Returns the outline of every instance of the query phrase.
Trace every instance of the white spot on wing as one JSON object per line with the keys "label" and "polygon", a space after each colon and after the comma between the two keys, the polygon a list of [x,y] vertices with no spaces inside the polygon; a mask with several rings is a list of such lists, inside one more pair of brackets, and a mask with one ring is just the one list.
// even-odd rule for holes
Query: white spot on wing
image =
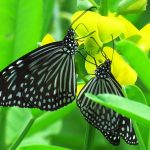
{"label": "white spot on wing", "polygon": [[15,63],[18,64],[19,64],[23,61],[21,60],[20,60]]}
{"label": "white spot on wing", "polygon": [[14,67],[12,66],[11,66],[7,69],[12,69]]}

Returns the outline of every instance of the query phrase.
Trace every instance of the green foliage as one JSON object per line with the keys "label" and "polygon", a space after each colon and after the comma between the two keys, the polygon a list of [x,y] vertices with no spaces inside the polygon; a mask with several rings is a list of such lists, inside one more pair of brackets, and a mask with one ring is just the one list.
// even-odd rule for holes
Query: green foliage
{"label": "green foliage", "polygon": [[150,86],[149,82],[150,78],[150,70],[145,68],[146,66],[150,66],[150,61],[148,57],[133,43],[129,41],[125,40],[120,41],[117,45],[117,49],[125,58],[135,70],[138,73],[139,77],[146,87],[150,90]]}
{"label": "green foliage", "polygon": [[124,115],[138,122],[140,122],[148,126],[150,125],[150,108],[146,105],[130,100],[129,99],[114,95],[108,94],[103,94],[96,96],[91,94],[87,94],[87,98],[88,97],[96,102],[105,106],[111,108],[119,113]]}
{"label": "green foliage", "polygon": [[[134,69],[135,69],[138,74],[139,79],[136,86],[125,86],[123,91],[127,98],[123,98],[112,95],[102,95],[96,96],[89,94],[87,95],[96,102],[113,109],[122,114],[126,115],[134,120],[134,125],[141,147],[128,145],[122,142],[120,146],[116,147],[113,146],[107,142],[100,132],[88,125],[77,108],[76,103],[75,102],[55,112],[51,112],[41,111],[37,109],[5,108],[0,108],[0,150],[8,150],[6,149],[14,150],[28,150],[39,149],[45,150],[49,149],[54,150],[80,149],[91,150],[97,150],[101,149],[110,150],[138,150],[139,148],[142,150],[150,150],[150,134],[149,130],[150,120],[150,110],[148,106],[150,97],[149,91],[150,87],[149,81],[150,79],[150,73],[149,69],[150,64],[149,59],[135,44],[123,39],[122,41],[117,44],[117,49]],[[110,9],[113,12],[123,12],[125,5],[118,10],[120,0],[70,0],[72,1],[64,0],[29,0],[31,1],[23,0],[0,0],[0,7],[0,70],[4,68],[17,58],[22,56],[32,50],[36,48],[46,34],[49,32],[58,40],[62,39],[66,32],[70,24],[70,16],[77,10],[84,10],[92,6],[96,6],[101,14],[107,15]],[[77,72],[79,76],[78,84],[84,81],[87,81],[89,76],[85,77],[87,73],[83,65],[85,61],[77,54],[76,62]],[[131,22],[138,26],[140,21],[141,26],[145,24],[145,20],[149,20],[149,15],[141,14],[130,14],[131,11],[126,11]],[[141,37],[133,38],[135,43]]]}
{"label": "green foliage", "polygon": [[31,150],[35,149],[38,150],[51,150],[49,149],[54,150],[70,150],[68,149],[55,146],[51,146],[47,145],[48,146],[44,145],[32,145],[30,146],[25,146],[20,148],[20,150]]}
{"label": "green foliage", "polygon": [[101,94],[97,96],[90,94],[86,94],[91,100],[95,101],[95,102],[110,108],[123,115],[135,121],[134,124],[140,147],[141,150],[145,150],[149,148],[147,141],[150,137],[148,130],[148,128],[150,124],[150,110],[149,106],[147,106],[146,98],[145,98],[143,93],[142,92],[138,87],[134,86],[127,86],[127,87],[123,89],[124,95],[128,98],[125,98],[118,96],[110,94]]}

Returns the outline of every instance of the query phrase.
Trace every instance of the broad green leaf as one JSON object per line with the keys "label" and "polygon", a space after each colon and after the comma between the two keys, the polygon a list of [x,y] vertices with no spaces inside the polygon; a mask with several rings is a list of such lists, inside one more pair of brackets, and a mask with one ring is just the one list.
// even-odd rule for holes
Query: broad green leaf
{"label": "broad green leaf", "polygon": [[16,18],[15,23],[14,21],[15,26],[14,31],[15,29],[15,38],[13,50],[14,50],[13,53],[14,54],[13,58],[15,59],[19,57],[36,48],[37,46],[37,42],[39,42],[41,38],[41,33],[43,25],[43,0],[36,0],[28,1],[28,2],[25,0],[19,0],[18,2]]}
{"label": "broad green leaf", "polygon": [[52,27],[51,23],[53,14],[54,4],[55,1],[51,0],[52,1],[48,0],[43,0],[44,2],[44,6],[43,4],[44,9],[43,12],[44,10],[43,17],[44,18],[43,21],[44,19],[43,24],[43,36],[44,36],[50,31],[48,30],[53,28]]}
{"label": "broad green leaf", "polygon": [[150,69],[148,69],[150,65],[150,61],[146,55],[133,43],[129,41],[125,40],[121,40],[123,41],[118,42],[117,47],[118,52],[121,53],[131,66],[138,74],[139,77],[146,87],[150,90],[150,83],[149,85],[150,77]]}
{"label": "broad green leaf", "polygon": [[134,100],[137,100],[135,101],[140,102],[147,105],[147,102],[143,92],[142,92],[140,88],[135,85],[127,85],[129,86],[125,86],[124,89],[127,95],[127,98]]}
{"label": "broad green leaf", "polygon": [[7,116],[8,108],[0,108],[0,128],[1,132],[0,139],[0,145],[1,149],[5,149],[6,142],[6,138],[5,140],[6,136],[6,124],[7,124],[6,120]]}
{"label": "broad green leaf", "polygon": [[38,132],[39,132],[44,129],[48,127],[64,117],[64,116],[68,115],[71,111],[73,111],[76,106],[76,104],[74,101],[72,104],[68,105],[68,106],[53,112],[47,112],[42,115],[37,119],[35,123],[32,127],[28,134],[28,136],[30,136]]}
{"label": "broad green leaf", "polygon": [[28,146],[21,147],[17,150],[69,150],[69,149],[61,147],[49,145],[30,145]]}
{"label": "broad green leaf", "polygon": [[43,0],[33,0],[28,2],[25,0],[12,0],[6,1],[2,0],[1,2],[0,0],[0,18],[1,22],[0,27],[0,68],[2,69],[12,62],[15,59],[36,48],[37,46],[37,42],[39,42],[41,37],[41,32],[43,24],[43,15],[42,17],[43,11]]}
{"label": "broad green leaf", "polygon": [[92,3],[91,5],[90,0],[86,0],[82,1],[81,0],[77,0],[77,7],[81,10],[85,10],[92,6]]}
{"label": "broad green leaf", "polygon": [[14,35],[15,22],[14,24],[15,20],[17,11],[17,5],[18,1],[16,0],[8,0],[10,1],[1,0],[0,3],[0,35],[0,68],[1,70],[5,67],[12,61],[12,57],[13,51],[12,52],[14,40],[15,34]]}
{"label": "broad green leaf", "polygon": [[97,103],[98,103],[107,107],[111,108],[117,112],[136,121],[138,122],[136,123],[141,123],[148,126],[150,125],[150,107],[141,103],[133,101],[127,98],[122,97],[110,94],[102,94],[97,96],[87,93],[86,96]]}
{"label": "broad green leaf", "polygon": [[8,110],[7,117],[6,132],[6,136],[7,138],[6,143],[9,144],[17,138],[20,134],[28,122],[29,120],[32,116],[30,113],[31,112],[27,109],[17,108],[11,108]]}
{"label": "broad green leaf", "polygon": [[30,136],[25,136],[25,139],[24,137],[21,143],[20,143],[18,147],[22,147],[23,146],[37,144],[37,143],[41,145],[42,143],[42,145],[49,144],[51,141],[51,137],[53,136],[60,135],[60,132],[62,128],[62,121],[60,120],[56,122],[55,123],[44,128]]}
{"label": "broad green leaf", "polygon": [[[148,144],[147,140],[149,136],[149,129],[141,124],[134,122],[132,123],[134,123],[134,127],[136,132],[137,138],[138,136],[139,146],[140,146],[142,150],[146,150],[146,146],[147,147],[149,146],[146,144]],[[137,86],[133,85],[129,85],[124,88],[124,89],[126,93],[125,96],[126,94],[127,98],[135,100],[138,102],[140,102],[147,105],[146,99],[142,91]]]}
{"label": "broad green leaf", "polygon": [[125,1],[120,1],[120,3],[118,7],[118,12],[119,14],[132,13],[138,12],[146,10],[147,0],[123,0]]}

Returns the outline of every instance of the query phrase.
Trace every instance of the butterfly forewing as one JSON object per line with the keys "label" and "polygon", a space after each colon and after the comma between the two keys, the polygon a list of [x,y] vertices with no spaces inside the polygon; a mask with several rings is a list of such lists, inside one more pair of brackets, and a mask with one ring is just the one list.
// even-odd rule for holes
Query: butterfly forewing
{"label": "butterfly forewing", "polygon": [[78,47],[78,45],[74,38],[74,31],[71,29],[69,29],[68,32],[63,41],[51,43],[41,47],[33,51],[19,59],[3,70],[0,74],[0,105],[5,106],[33,107],[42,109],[43,110],[55,110],[64,106],[70,103],[75,99],[76,89],[75,68],[74,59],[74,55]]}
{"label": "butterfly forewing", "polygon": [[[57,57],[57,54],[58,53],[56,53],[49,58],[53,58],[54,59],[49,59],[44,63],[40,64],[37,69],[34,64],[33,66],[31,63],[32,69],[31,67],[32,72],[28,77],[27,83],[30,87],[30,90],[28,87],[25,95],[26,99],[41,109],[46,110],[54,110],[71,102],[75,99],[76,90],[75,73],[74,60],[74,56],[72,55],[68,55],[62,51],[61,50],[58,54],[62,54]],[[52,63],[53,60],[55,60],[55,63]],[[30,97],[27,96],[30,95]]]}

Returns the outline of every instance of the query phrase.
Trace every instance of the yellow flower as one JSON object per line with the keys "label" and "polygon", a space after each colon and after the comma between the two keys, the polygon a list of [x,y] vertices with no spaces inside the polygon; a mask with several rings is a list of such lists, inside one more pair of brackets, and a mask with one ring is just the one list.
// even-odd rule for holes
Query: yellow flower
{"label": "yellow flower", "polygon": [[[87,51],[96,58],[97,64],[101,63],[105,61],[105,58],[101,55],[100,48],[104,44],[109,42],[112,41],[112,35],[114,39],[119,36],[123,38],[128,38],[134,35],[139,34],[140,31],[126,19],[121,16],[117,17],[110,13],[109,16],[102,16],[95,12],[87,12],[76,21],[73,25],[73,27],[77,32],[79,36],[83,37],[88,33],[95,31],[96,32],[84,40],[86,41],[84,42],[86,50]],[[111,61],[112,57],[113,54],[113,58],[111,68],[112,73],[118,82],[122,85],[135,84],[135,83],[137,79],[137,75],[135,71],[128,65],[116,51],[114,51],[114,55],[112,48],[108,47],[104,47],[103,50]],[[94,74],[94,72],[96,68],[97,67],[87,62],[85,62],[85,67],[88,73],[90,74]],[[79,11],[81,12],[74,13],[72,21],[74,20],[84,12]],[[87,56],[87,60],[88,60],[94,63],[94,60],[89,56]]]}
{"label": "yellow flower", "polygon": [[[112,35],[114,39],[119,36],[122,32],[124,28],[124,26],[120,20],[117,17],[111,16],[110,17],[102,16],[99,14],[95,12],[86,12],[83,16],[79,17],[83,12],[84,11],[80,11],[76,13],[75,13],[72,18],[72,23],[76,18],[80,17],[73,23],[73,27],[78,35],[81,37],[83,37],[89,33],[95,31],[92,35],[86,38],[85,41],[86,50],[91,54],[95,54],[99,52],[99,45],[101,48],[103,44],[108,42],[112,40]],[[96,40],[97,44],[95,42]],[[91,38],[92,37],[94,38]]]}
{"label": "yellow flower", "polygon": [[118,18],[122,23],[123,25],[124,23],[124,27],[122,31],[121,37],[124,38],[128,38],[134,35],[140,34],[140,31],[129,21],[125,18],[123,16],[119,15]]}
{"label": "yellow flower", "polygon": [[124,39],[128,39],[135,43],[135,45],[136,43],[138,47],[145,52],[149,51],[150,49],[150,41],[149,43],[150,35],[150,24],[145,25],[141,30],[139,30],[130,22],[122,16],[121,15],[117,17],[122,21],[122,22],[125,26],[125,27],[121,35],[119,36]]}
{"label": "yellow flower", "polygon": [[77,96],[79,93],[82,89],[85,84],[78,84],[77,87]]}
{"label": "yellow flower", "polygon": [[43,39],[41,43],[41,46],[54,42],[55,42],[55,39],[49,34],[47,34]]}
{"label": "yellow flower", "polygon": [[140,31],[141,38],[138,43],[139,48],[140,48],[144,51],[146,52],[150,50],[150,40],[149,42],[150,36],[150,24],[148,24],[144,26]]}
{"label": "yellow flower", "polygon": [[[112,62],[111,69],[112,73],[118,82],[122,85],[124,85],[135,84],[135,83],[137,79],[137,75],[135,71],[128,65],[116,51],[115,50],[113,54],[113,49],[109,47],[104,47],[103,51],[104,51],[110,60],[112,60]],[[89,74],[93,74],[96,68],[97,67],[92,64],[88,62],[85,62],[85,67],[87,71]],[[99,62],[104,62],[105,60],[105,58],[101,55],[101,51],[99,54],[94,55],[94,56],[96,60],[98,65],[101,63]],[[94,63],[94,60],[89,56],[88,55],[86,59],[89,60],[89,61]],[[113,57],[113,61],[112,59]]]}
{"label": "yellow flower", "polygon": [[[129,21],[121,15],[120,15],[116,17],[116,13],[109,13],[109,15],[107,16],[102,16],[99,14],[95,12],[91,12],[89,11],[82,16],[73,24],[73,28],[76,30],[77,34],[81,37],[83,37],[89,33],[95,31],[92,35],[85,39],[84,44],[85,42],[85,47],[88,52],[93,55],[99,53],[99,46],[102,47],[103,45],[104,44],[111,41],[112,39],[112,34],[114,39],[119,36],[122,39],[128,39],[135,43],[142,50],[146,52],[147,51],[150,49],[150,44],[149,40],[150,36],[150,24],[148,24],[140,30],[139,30]],[[73,15],[72,20],[73,21],[83,13],[83,11],[78,11],[80,12],[77,12]],[[145,1],[144,1],[140,4],[145,5]],[[94,42],[96,41],[98,44],[98,45]],[[137,4],[138,4],[140,0],[139,0]]]}

